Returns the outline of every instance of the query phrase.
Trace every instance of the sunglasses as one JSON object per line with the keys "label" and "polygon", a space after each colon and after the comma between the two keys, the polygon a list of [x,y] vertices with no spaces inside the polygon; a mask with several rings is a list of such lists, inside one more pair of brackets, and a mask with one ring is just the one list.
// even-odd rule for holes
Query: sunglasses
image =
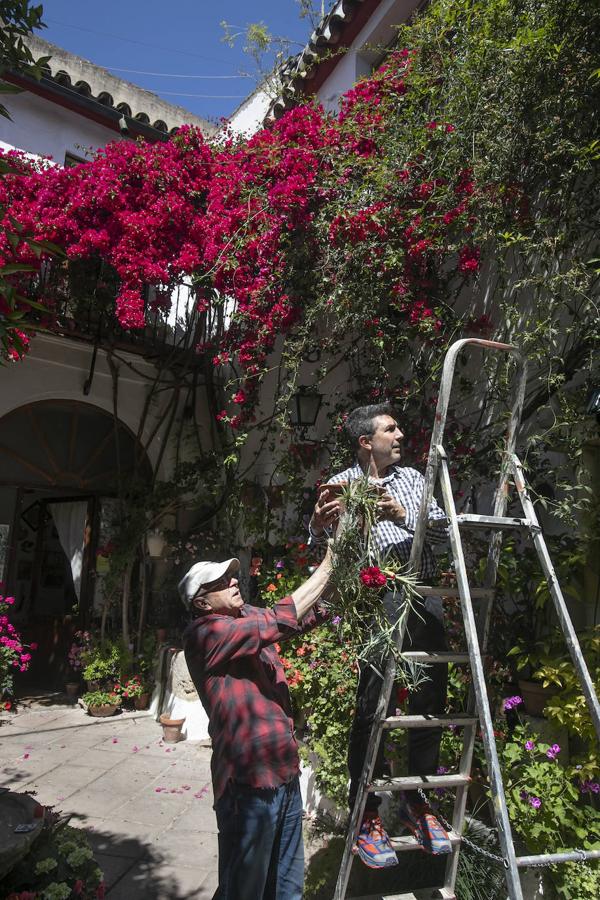
{"label": "sunglasses", "polygon": [[196,596],[201,599],[205,594],[216,591],[222,590],[230,586],[234,576],[226,574],[217,580],[203,586]]}

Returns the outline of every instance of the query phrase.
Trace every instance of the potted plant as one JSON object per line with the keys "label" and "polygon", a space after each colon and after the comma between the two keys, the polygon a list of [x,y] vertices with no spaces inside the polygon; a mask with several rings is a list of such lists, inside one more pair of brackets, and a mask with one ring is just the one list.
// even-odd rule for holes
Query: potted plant
{"label": "potted plant", "polygon": [[124,700],[131,701],[136,710],[144,710],[148,708],[150,697],[150,692],[149,688],[140,675],[134,675],[125,681],[123,686],[121,695]]}
{"label": "potted plant", "polygon": [[131,663],[131,654],[120,642],[107,640],[82,652],[82,659],[84,666],[82,673],[89,690],[102,690],[113,684],[120,677],[122,672],[127,671]]}
{"label": "potted plant", "polygon": [[163,729],[163,740],[168,743],[176,743],[182,739],[182,728],[185,721],[185,717],[180,719],[172,719],[168,714],[162,714],[160,717],[160,722]]}
{"label": "potted plant", "polygon": [[96,690],[85,693],[82,698],[87,708],[88,714],[95,717],[106,717],[114,715],[120,707],[120,698],[117,693],[100,690]]}

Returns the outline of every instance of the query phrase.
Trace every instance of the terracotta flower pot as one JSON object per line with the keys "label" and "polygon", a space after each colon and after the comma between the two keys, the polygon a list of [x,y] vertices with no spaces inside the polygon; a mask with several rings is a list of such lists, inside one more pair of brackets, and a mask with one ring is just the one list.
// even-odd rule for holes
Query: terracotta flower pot
{"label": "terracotta flower pot", "polygon": [[144,693],[139,696],[134,698],[134,706],[136,710],[145,710],[149,708],[150,694],[148,693]]}
{"label": "terracotta flower pot", "polygon": [[156,629],[156,638],[157,644],[161,645],[166,642],[167,638],[167,628],[161,627]]}
{"label": "terracotta flower pot", "polygon": [[67,682],[65,685],[65,692],[69,701],[75,704],[79,692],[80,686],[79,682]]}
{"label": "terracotta flower pot", "polygon": [[545,706],[549,701],[557,692],[559,689],[553,686],[544,687],[541,683],[534,681],[519,680],[518,684],[520,693],[523,699],[526,712],[530,715],[543,718]]}
{"label": "terracotta flower pot", "polygon": [[181,733],[183,724],[185,723],[185,718],[179,719],[172,719],[163,713],[160,717],[160,722],[163,728],[163,740],[168,743],[175,743],[181,740],[182,736]]}
{"label": "terracotta flower pot", "polygon": [[88,707],[88,712],[91,716],[96,717],[108,717],[113,715],[118,711],[118,706],[111,704],[103,704],[98,706],[92,706]]}

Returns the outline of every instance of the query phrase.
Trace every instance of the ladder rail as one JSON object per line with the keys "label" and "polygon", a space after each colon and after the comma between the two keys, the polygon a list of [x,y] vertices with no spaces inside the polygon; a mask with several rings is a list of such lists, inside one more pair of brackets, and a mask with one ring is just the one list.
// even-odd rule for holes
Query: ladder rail
{"label": "ladder rail", "polygon": [[512,454],[513,475],[518,495],[525,514],[532,524],[531,536],[546,579],[560,625],[574,666],[577,673],[596,733],[600,742],[600,703],[569,614],[568,609],[541,531],[534,506],[529,495],[524,477],[522,464],[516,455]]}
{"label": "ladder rail", "polygon": [[477,626],[472,604],[461,538],[454,501],[447,460],[444,452],[440,457],[441,465],[440,480],[445,510],[450,520],[449,534],[453,557],[455,561],[457,582],[461,596],[461,603],[467,643],[471,660],[471,667],[474,689],[489,773],[491,795],[498,828],[498,835],[503,857],[507,861],[506,878],[511,900],[523,900],[523,897],[509,818],[504,793],[501,769],[494,737],[494,727],[487,692],[485,675],[479,642]]}

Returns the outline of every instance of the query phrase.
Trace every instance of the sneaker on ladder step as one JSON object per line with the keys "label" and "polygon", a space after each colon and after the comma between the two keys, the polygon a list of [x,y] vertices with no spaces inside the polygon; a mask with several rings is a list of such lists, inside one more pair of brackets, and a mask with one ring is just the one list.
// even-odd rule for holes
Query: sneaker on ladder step
{"label": "sneaker on ladder step", "polygon": [[393,849],[389,838],[378,815],[366,813],[364,817],[353,852],[357,854],[365,865],[371,868],[387,868],[398,864],[397,856]]}
{"label": "sneaker on ladder step", "polygon": [[448,834],[435,815],[428,803],[422,802],[405,802],[400,811],[400,824],[411,831],[419,844],[424,851],[433,855],[449,854],[453,849]]}

